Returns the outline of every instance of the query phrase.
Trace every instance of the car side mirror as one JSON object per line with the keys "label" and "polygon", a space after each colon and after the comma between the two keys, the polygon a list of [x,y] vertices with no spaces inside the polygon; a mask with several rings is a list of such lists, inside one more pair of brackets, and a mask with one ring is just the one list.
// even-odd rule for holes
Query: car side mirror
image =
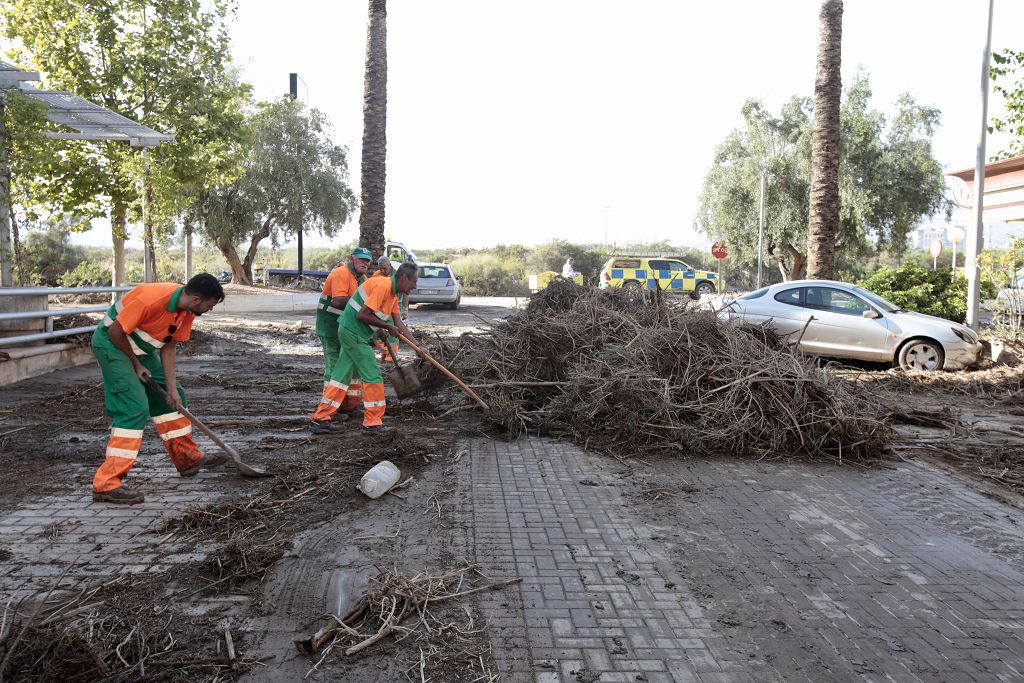
{"label": "car side mirror", "polygon": [[862,317],[868,319],[876,319],[882,317],[880,313],[872,309],[862,312]]}
{"label": "car side mirror", "polygon": [[464,276],[462,275],[458,275],[454,278],[459,282],[463,282],[464,278]]}

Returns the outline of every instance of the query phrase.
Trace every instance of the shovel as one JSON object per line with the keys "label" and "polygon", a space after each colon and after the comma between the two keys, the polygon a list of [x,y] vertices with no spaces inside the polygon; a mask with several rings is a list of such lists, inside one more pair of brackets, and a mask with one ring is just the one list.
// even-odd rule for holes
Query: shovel
{"label": "shovel", "polygon": [[386,334],[381,334],[380,336],[391,358],[395,364],[395,368],[387,374],[389,380],[398,398],[403,399],[414,395],[422,391],[422,385],[418,375],[412,367],[407,365],[403,366],[399,364],[397,353]]}
{"label": "shovel", "polygon": [[[233,464],[241,475],[248,478],[258,478],[274,476],[266,472],[253,468],[242,461],[238,453],[221,439],[211,430],[199,420],[186,408],[182,406],[179,411],[190,420],[199,430],[205,434],[229,456]],[[156,393],[166,401],[167,393],[163,387],[150,377],[143,381],[145,386]]]}

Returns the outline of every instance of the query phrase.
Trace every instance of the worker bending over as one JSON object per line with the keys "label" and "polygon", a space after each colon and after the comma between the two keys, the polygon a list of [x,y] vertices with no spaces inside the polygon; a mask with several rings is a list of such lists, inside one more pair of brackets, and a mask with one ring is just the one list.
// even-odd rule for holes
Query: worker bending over
{"label": "worker bending over", "polygon": [[[346,262],[332,269],[325,282],[317,308],[316,321],[316,332],[321,341],[324,355],[324,370],[323,379],[325,386],[330,379],[340,352],[338,336],[338,319],[349,299],[355,292],[358,286],[367,279],[365,275],[372,259],[372,254],[368,248],[358,247],[352,251]],[[346,403],[342,408],[343,413],[349,413],[357,409],[361,398],[362,390],[359,378],[353,377],[346,380],[350,387]]]}
{"label": "worker bending over", "polygon": [[[379,277],[371,278],[359,286],[339,318],[338,334],[341,350],[331,378],[324,387],[321,402],[311,416],[313,432],[332,432],[337,430],[330,421],[346,399],[349,377],[357,376],[363,379],[363,432],[382,431],[386,406],[383,379],[372,350],[368,343],[375,333],[373,328],[380,328],[395,336],[401,334],[411,338],[412,334],[401,318],[399,298],[416,287],[418,267],[411,263],[403,263],[391,278]],[[390,315],[394,322],[387,322]]]}
{"label": "worker bending over", "polygon": [[[214,276],[200,273],[183,286],[172,283],[140,284],[111,306],[92,338],[92,349],[102,371],[106,411],[113,425],[104,460],[93,478],[93,500],[121,504],[133,504],[143,502],[143,493],[125,487],[122,482],[137,458],[147,420],[151,416],[173,464],[183,477],[191,477],[201,469],[209,469],[227,462],[224,455],[203,455],[191,438],[192,423],[178,411],[186,405],[184,391],[176,381],[176,343],[188,340],[195,317],[209,311],[224,298],[223,288]],[[167,400],[142,384],[149,378],[167,388]]]}

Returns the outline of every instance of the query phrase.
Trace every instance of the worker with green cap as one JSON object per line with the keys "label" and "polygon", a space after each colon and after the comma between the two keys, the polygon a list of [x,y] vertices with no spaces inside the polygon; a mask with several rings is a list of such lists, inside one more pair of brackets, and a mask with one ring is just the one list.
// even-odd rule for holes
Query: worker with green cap
{"label": "worker with green cap", "polygon": [[[316,332],[321,341],[324,354],[324,368],[323,379],[324,385],[329,381],[340,352],[340,346],[338,334],[338,320],[350,298],[365,279],[365,275],[372,259],[372,252],[364,247],[357,247],[351,253],[346,261],[333,269],[326,279],[317,308],[316,317]],[[354,377],[355,396],[350,389],[348,403],[341,408],[344,413],[358,408],[362,397],[361,381]]]}

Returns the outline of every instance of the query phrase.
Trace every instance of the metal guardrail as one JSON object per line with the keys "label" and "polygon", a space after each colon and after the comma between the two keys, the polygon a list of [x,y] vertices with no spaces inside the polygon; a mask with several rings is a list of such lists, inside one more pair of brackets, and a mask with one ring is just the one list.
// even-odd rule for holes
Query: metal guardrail
{"label": "metal guardrail", "polygon": [[[53,328],[53,318],[107,311],[109,307],[109,305],[61,309],[48,309],[33,311],[24,311],[0,313],[0,320],[46,319],[46,331],[42,332],[10,337],[0,337],[0,347],[91,332],[96,329],[96,325],[55,330]],[[117,287],[58,287],[0,288],[0,296],[34,296],[66,294],[111,293],[120,294],[131,290],[133,286],[121,286]]]}

